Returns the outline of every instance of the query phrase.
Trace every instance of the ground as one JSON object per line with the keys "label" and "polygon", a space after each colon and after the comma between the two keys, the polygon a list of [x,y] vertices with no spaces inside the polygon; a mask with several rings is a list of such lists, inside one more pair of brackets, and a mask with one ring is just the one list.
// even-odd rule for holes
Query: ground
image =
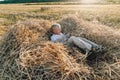
{"label": "ground", "polygon": [[37,19],[44,19],[51,20],[51,22],[53,22],[57,20],[66,15],[73,14],[73,15],[77,15],[86,20],[99,23],[102,24],[118,29],[120,28],[120,5],[116,4],[118,5],[112,5],[114,4],[110,5],[48,5],[42,4],[44,5],[34,4],[10,4],[4,5],[6,4],[1,4],[0,7],[0,36],[2,36],[6,31],[8,27],[11,27],[11,25],[15,24],[17,21],[24,20],[32,18]]}

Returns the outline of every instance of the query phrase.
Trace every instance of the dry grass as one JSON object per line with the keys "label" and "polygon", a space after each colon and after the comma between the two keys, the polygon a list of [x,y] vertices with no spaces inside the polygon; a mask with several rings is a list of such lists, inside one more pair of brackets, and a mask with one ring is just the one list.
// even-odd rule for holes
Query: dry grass
{"label": "dry grass", "polygon": [[89,21],[93,21],[95,19],[99,22],[105,25],[106,25],[117,28],[119,29],[120,23],[119,25],[120,8],[119,10],[120,5],[33,5],[17,4],[12,4],[2,5],[1,3],[0,8],[0,18],[4,19],[5,21],[0,23],[1,25],[6,26],[10,26],[16,23],[17,21],[22,20],[33,18],[36,19],[36,18],[38,19],[42,19],[40,18],[50,20],[52,21],[60,19],[63,15],[73,14],[77,14],[82,18]]}
{"label": "dry grass", "polygon": [[[120,78],[119,67],[120,69],[119,65],[120,66],[119,62],[120,58],[119,52],[120,48],[119,49],[120,45],[120,32],[115,30],[115,29],[112,28],[101,24],[88,22],[78,18],[79,17],[71,15],[69,16],[68,16],[59,21],[59,22],[62,26],[64,34],[65,33],[70,33],[74,36],[80,36],[84,37],[101,45],[105,47],[107,47],[108,52],[103,56],[104,55],[100,55],[100,59],[98,58],[94,66],[93,64],[92,66],[95,71],[95,74],[98,75],[99,75],[100,80],[104,80],[108,79],[106,80],[113,79],[118,80]],[[111,65],[115,64],[116,65],[112,66]],[[90,64],[91,66],[91,63]],[[102,70],[99,70],[100,69]]]}
{"label": "dry grass", "polygon": [[[39,79],[39,78],[44,79],[47,77],[43,77],[45,76],[52,76],[51,79],[51,80],[56,79],[56,77],[63,80],[69,79],[71,77],[74,79],[82,79],[80,73],[89,74],[90,72],[88,69],[88,67],[82,64],[81,65],[77,63],[76,62],[72,57],[68,55],[68,52],[66,48],[61,44],[57,44],[49,42],[46,34],[50,27],[50,23],[49,21],[35,20],[29,20],[27,21],[19,22],[12,27],[6,34],[3,38],[3,40],[1,44],[1,49],[0,60],[2,65],[1,66],[1,78],[3,78],[3,80],[10,79],[30,79],[30,80],[34,78]],[[42,69],[44,74],[41,74],[39,67],[41,66],[45,69]],[[50,79],[50,77],[49,77],[46,79]],[[59,75],[57,74],[61,74],[61,76]],[[6,74],[7,76],[7,77],[5,76]],[[39,75],[41,76],[38,76]]]}
{"label": "dry grass", "polygon": [[[59,77],[56,79],[60,80],[64,80],[68,79],[72,77],[75,80],[82,79],[80,73],[82,72],[83,74],[87,73],[91,73],[90,72],[86,66],[85,65],[76,63],[74,59],[70,56],[68,54],[67,48],[66,50],[63,45],[58,43],[54,44],[56,43],[46,42],[42,42],[42,44],[38,46],[33,48],[33,46],[31,49],[27,50],[24,51],[24,49],[20,54],[20,62],[21,60],[20,64],[24,67],[29,67],[40,66],[44,66],[44,71],[47,71],[50,75],[54,75],[50,77],[52,78],[49,78],[49,80],[53,80],[56,78],[54,77]],[[55,74],[59,71],[62,74],[57,76],[56,75],[58,74]],[[39,75],[39,72],[38,73]]]}
{"label": "dry grass", "polygon": [[119,31],[116,31],[116,30],[112,28],[101,24],[88,22],[89,21],[84,21],[84,20],[80,18],[80,19],[76,16],[71,15],[66,17],[60,21],[59,22],[62,26],[64,34],[65,33],[71,33],[72,36],[79,36],[77,37],[81,36],[93,41],[97,43],[107,47],[111,46],[111,48],[119,47],[120,45],[120,35]]}
{"label": "dry grass", "polygon": [[[119,22],[120,14],[120,5],[61,5],[36,5],[14,4],[8,4],[6,5],[0,5],[0,36],[4,35],[1,42],[0,49],[0,80],[56,80],[83,80],[119,80],[120,78],[120,42],[120,32],[119,28],[120,26]],[[49,42],[48,41],[48,37],[49,33],[46,32],[50,29],[51,22],[56,22],[57,19],[64,29],[63,30],[64,33],[70,33],[75,36],[81,36],[89,39],[93,41],[106,47],[107,47],[108,51],[105,55],[100,55],[95,61],[86,63],[85,55],[80,53],[77,48],[71,48],[73,49],[66,48],[61,44],[56,44]],[[68,15],[70,14],[74,14],[66,17],[63,17],[63,15]],[[10,26],[10,30],[9,29],[8,31],[6,26]],[[45,19],[43,20],[35,20],[37,19]],[[11,25],[12,25],[14,26],[12,28]],[[4,26],[6,27],[1,27]]]}
{"label": "dry grass", "polygon": [[[17,46],[21,47],[19,46],[24,45],[28,46],[32,44],[42,40],[46,39],[48,38],[43,38],[46,33],[50,27],[51,22],[50,24],[50,22],[46,20],[47,21],[43,20],[26,20],[28,21],[19,22],[13,26],[13,27],[9,29],[7,33],[3,36],[3,39],[1,43],[4,45],[6,45],[1,48],[4,49],[5,53],[6,52],[8,48],[9,50],[12,49],[14,50],[15,49],[19,47]],[[4,47],[8,46],[7,47],[7,48]],[[45,26],[47,27],[44,27]]]}
{"label": "dry grass", "polygon": [[[120,40],[119,42],[120,38],[119,30],[115,33],[116,30],[107,26],[102,25],[97,23],[92,23],[81,19],[76,16],[70,15],[58,21],[62,26],[64,34],[65,33],[70,33],[74,36],[81,36],[87,38],[100,44],[106,47],[107,47],[108,51],[105,55],[102,55],[92,62],[86,63],[86,59],[83,57],[86,55],[81,54],[81,52],[77,51],[79,50],[74,48],[70,49],[67,47],[65,48],[62,44],[49,42],[48,39],[48,35],[46,35],[46,34],[50,28],[51,22],[44,20],[29,20],[21,22],[19,22],[12,27],[6,34],[3,38],[0,47],[0,64],[2,64],[0,67],[0,78],[3,80],[11,79],[12,80],[25,80],[25,79],[29,80],[33,80],[33,79],[37,80],[41,79],[42,80],[88,80],[86,79],[95,80],[109,80],[113,79],[115,80],[119,80],[120,76],[120,69],[119,71],[120,65],[120,57],[119,53],[120,47],[119,49]],[[72,49],[73,49],[73,55],[69,54]]]}

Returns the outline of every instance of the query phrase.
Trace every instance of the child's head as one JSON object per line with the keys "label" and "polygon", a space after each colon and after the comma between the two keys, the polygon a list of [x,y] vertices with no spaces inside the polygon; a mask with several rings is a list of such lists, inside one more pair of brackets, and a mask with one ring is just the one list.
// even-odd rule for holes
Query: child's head
{"label": "child's head", "polygon": [[52,25],[51,28],[53,33],[56,34],[60,34],[61,32],[61,25],[57,23],[56,23]]}

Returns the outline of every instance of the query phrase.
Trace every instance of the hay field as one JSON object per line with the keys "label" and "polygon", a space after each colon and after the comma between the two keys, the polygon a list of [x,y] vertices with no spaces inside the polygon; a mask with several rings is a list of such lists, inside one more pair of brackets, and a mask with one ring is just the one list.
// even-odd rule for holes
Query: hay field
{"label": "hay field", "polygon": [[[50,14],[56,15],[55,17],[59,17],[57,15],[62,16],[60,15],[68,14],[77,13],[75,14],[83,15],[85,15],[83,16],[88,15],[91,17],[85,16],[87,17],[86,18],[88,17],[88,19],[95,18],[93,17],[97,18],[101,18],[101,15],[104,19],[105,18],[109,17],[108,21],[110,19],[116,20],[114,19],[118,20],[119,19],[120,11],[120,5],[32,5],[20,4],[2,5],[1,3],[0,8],[1,19],[2,18],[3,18],[5,17],[1,15],[4,14],[18,14],[14,16],[18,17],[17,16],[17,15],[22,17],[23,16],[28,15],[28,17],[26,18],[32,18],[29,15],[32,14],[30,15],[34,14],[34,16],[36,16],[41,17],[39,16],[44,14],[44,16],[49,13]],[[49,16],[50,18],[50,15],[46,15]]]}
{"label": "hay field", "polygon": [[[100,23],[111,27],[118,28],[120,27],[120,5],[34,5],[18,4],[9,4],[3,5],[5,4],[0,4],[0,26],[1,26],[0,28],[2,27],[9,27],[17,22],[17,21],[29,19],[31,18],[32,19],[45,19],[50,20],[52,21],[57,20],[61,18],[66,15],[72,14],[77,15],[86,20]],[[1,28],[0,30],[0,34],[1,36],[4,30],[1,31]]]}
{"label": "hay field", "polygon": [[[120,78],[120,9],[120,5],[37,5],[15,4],[10,4],[2,5],[1,3],[0,8],[0,35],[2,38],[0,44],[0,80],[119,80]],[[107,48],[108,52],[103,55],[99,54],[98,53],[98,58],[92,61],[87,61],[86,59],[86,55],[82,54],[82,53],[78,48],[74,47],[71,48],[63,45],[59,43],[54,43],[50,42],[48,37],[50,33],[49,31],[50,29],[51,24],[55,22],[57,22],[61,24],[64,29],[63,32],[66,33],[70,33],[74,36],[81,36],[93,41]]]}

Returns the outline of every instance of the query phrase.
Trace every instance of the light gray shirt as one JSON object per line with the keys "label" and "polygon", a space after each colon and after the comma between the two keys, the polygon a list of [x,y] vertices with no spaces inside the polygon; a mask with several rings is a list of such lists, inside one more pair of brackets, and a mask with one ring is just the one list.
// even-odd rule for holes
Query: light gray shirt
{"label": "light gray shirt", "polygon": [[51,37],[51,41],[54,42],[64,43],[67,39],[67,36],[62,33],[58,34],[53,34]]}

